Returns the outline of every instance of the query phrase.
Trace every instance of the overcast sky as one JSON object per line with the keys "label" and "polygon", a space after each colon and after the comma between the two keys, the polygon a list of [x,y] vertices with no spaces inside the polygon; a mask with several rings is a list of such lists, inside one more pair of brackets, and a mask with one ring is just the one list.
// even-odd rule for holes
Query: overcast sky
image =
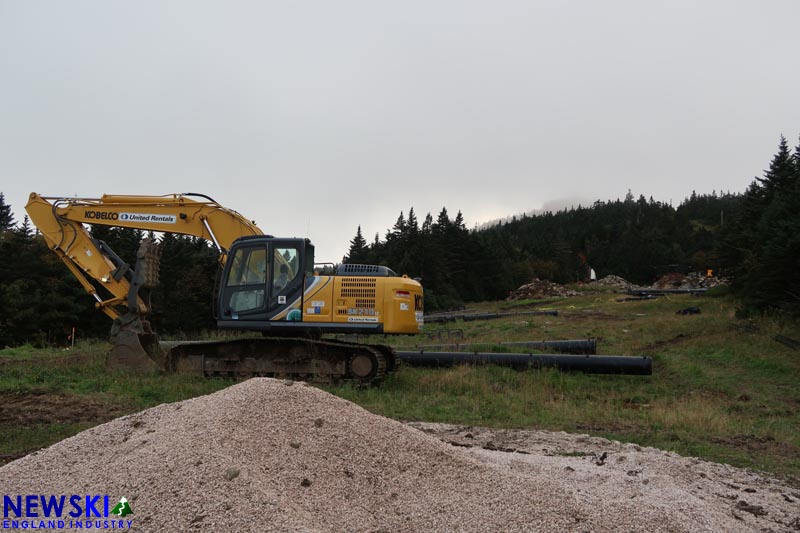
{"label": "overcast sky", "polygon": [[142,194],[201,192],[255,220],[265,232],[281,236],[309,236],[317,245],[317,261],[340,261],[359,223],[368,242],[392,226],[399,213],[413,206],[420,220],[446,206],[452,216],[461,209],[468,226],[537,208],[623,197],[628,190],[677,204],[692,192],[741,191],[768,165],[782,133],[796,147],[800,130],[800,1],[487,1],[444,0],[271,2],[267,1],[0,1],[0,186],[20,222],[28,193],[95,197],[103,193]]}

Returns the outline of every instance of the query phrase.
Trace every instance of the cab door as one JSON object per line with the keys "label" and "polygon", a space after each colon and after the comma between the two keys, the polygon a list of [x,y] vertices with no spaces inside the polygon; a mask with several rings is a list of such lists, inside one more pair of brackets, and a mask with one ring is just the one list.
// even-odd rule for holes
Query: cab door
{"label": "cab door", "polygon": [[269,299],[267,313],[271,320],[287,320],[285,311],[292,307],[299,307],[302,299],[305,260],[304,259],[305,252],[302,240],[292,239],[285,240],[274,240],[269,243],[269,256],[271,260],[269,268]]}
{"label": "cab door", "polygon": [[267,281],[271,279],[270,267],[272,262],[267,260],[268,256],[268,243],[262,242],[251,245],[244,245],[237,247],[232,255],[228,260],[224,274],[223,287],[220,303],[221,316],[222,320],[265,320],[267,315],[267,309],[270,297],[270,287]]}

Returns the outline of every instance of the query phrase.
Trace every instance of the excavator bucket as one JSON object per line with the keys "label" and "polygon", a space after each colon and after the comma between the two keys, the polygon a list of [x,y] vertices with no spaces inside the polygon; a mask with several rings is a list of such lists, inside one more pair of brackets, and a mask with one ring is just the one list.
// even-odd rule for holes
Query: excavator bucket
{"label": "excavator bucket", "polygon": [[163,355],[160,350],[158,337],[150,328],[148,322],[133,314],[126,314],[115,321],[111,336],[112,348],[106,358],[106,367],[110,370],[123,370],[138,374],[160,371],[164,370]]}
{"label": "excavator bucket", "polygon": [[[152,340],[146,338],[154,335],[140,335],[130,331],[126,331],[121,333],[114,338],[112,348],[107,355],[106,361],[106,365],[109,370],[123,370],[138,374],[142,374],[163,370],[148,353],[143,346],[152,344]],[[159,343],[156,337],[155,344]]]}
{"label": "excavator bucket", "polygon": [[[114,320],[111,332],[112,349],[107,356],[106,367],[112,370],[124,370],[140,374],[164,369],[164,357],[159,347],[159,341],[143,314],[139,314],[141,293],[149,294],[148,290],[158,285],[158,277],[160,257],[160,248],[153,239],[143,239],[137,252],[136,267],[131,277],[131,284],[128,296],[128,311]],[[149,309],[149,295],[143,307]]]}

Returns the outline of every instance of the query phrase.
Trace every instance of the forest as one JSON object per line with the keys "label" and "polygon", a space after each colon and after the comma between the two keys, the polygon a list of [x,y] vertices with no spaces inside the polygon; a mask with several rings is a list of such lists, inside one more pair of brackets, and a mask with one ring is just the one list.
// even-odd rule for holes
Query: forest
{"label": "forest", "polygon": [[[393,226],[368,242],[358,226],[344,261],[354,263],[384,264],[399,273],[422,279],[427,311],[460,307],[469,302],[503,299],[511,291],[537,277],[561,283],[587,282],[592,268],[600,278],[610,273],[640,284],[648,284],[664,273],[713,270],[716,275],[728,278],[742,314],[761,313],[800,315],[800,144],[793,149],[783,137],[763,177],[755,178],[746,191],[703,194],[690,193],[677,207],[630,193],[624,198],[535,215],[522,215],[486,228],[467,229],[461,211],[453,217],[444,206],[435,218],[429,213],[420,220],[412,207],[398,216]],[[108,318],[94,309],[94,303],[27,220],[17,221],[0,191],[0,330],[0,346],[66,344],[74,328],[83,337],[106,337],[110,325]],[[162,249],[161,284],[153,293],[153,327],[163,334],[192,336],[214,328],[214,285],[219,270],[216,251],[203,239],[167,234],[159,238]],[[92,226],[93,237],[104,241],[131,265],[143,231]]]}

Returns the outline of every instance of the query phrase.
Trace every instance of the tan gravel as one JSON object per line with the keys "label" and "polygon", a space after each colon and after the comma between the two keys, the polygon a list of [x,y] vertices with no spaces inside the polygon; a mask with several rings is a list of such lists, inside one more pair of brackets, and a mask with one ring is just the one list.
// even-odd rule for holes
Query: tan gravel
{"label": "tan gravel", "polygon": [[[134,531],[601,531],[795,531],[798,526],[798,496],[777,482],[723,466],[606,441],[605,456],[491,451],[484,444],[467,448],[463,441],[482,443],[480,430],[438,426],[458,447],[402,423],[374,415],[349,402],[301,384],[258,377],[208,396],[160,406],[103,424],[0,468],[0,491],[4,494],[109,494],[112,498],[127,497],[133,510]],[[530,439],[525,446],[536,448]]]}

